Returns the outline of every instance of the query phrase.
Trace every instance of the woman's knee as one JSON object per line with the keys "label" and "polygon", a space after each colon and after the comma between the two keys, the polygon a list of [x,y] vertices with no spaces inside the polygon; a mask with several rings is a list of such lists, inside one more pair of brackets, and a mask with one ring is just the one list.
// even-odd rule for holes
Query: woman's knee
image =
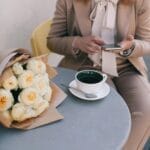
{"label": "woman's knee", "polygon": [[150,85],[146,78],[145,78],[138,74],[131,74],[129,75],[128,75],[121,77],[115,81],[115,84],[119,92],[122,96],[126,102],[131,112],[131,113],[136,114],[149,113],[150,115]]}

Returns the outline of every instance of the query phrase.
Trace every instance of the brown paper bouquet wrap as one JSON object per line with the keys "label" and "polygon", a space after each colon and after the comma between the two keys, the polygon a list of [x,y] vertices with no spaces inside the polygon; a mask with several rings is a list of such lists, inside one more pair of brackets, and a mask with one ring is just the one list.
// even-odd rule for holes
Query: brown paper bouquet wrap
{"label": "brown paper bouquet wrap", "polygon": [[56,107],[66,98],[66,94],[54,83],[51,80],[57,73],[55,69],[51,67],[48,63],[48,59],[47,55],[43,55],[38,57],[32,57],[28,51],[24,49],[17,49],[6,55],[4,55],[0,63],[0,123],[4,125],[5,127],[10,128],[27,129],[31,129],[59,120],[63,119],[63,116],[57,111]]}

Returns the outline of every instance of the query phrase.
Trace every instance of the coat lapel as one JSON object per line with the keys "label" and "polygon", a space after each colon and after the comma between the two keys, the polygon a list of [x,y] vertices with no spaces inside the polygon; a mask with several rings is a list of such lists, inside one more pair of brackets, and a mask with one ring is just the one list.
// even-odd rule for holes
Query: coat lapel
{"label": "coat lapel", "polygon": [[[129,35],[131,35],[135,36],[136,20],[136,15],[134,5],[130,6],[123,5],[119,4],[118,8],[117,12],[118,10],[117,17],[117,38],[116,40],[120,42],[121,41]],[[136,68],[142,75],[146,76],[146,67],[144,61],[143,62],[142,58],[129,58],[128,60],[133,64]]]}
{"label": "coat lapel", "polygon": [[86,36],[91,34],[91,22],[89,16],[90,16],[91,8],[91,4],[90,0],[87,4],[85,4],[79,1],[75,0],[73,0],[73,1],[75,12],[77,19],[78,24],[80,29],[83,36]]}

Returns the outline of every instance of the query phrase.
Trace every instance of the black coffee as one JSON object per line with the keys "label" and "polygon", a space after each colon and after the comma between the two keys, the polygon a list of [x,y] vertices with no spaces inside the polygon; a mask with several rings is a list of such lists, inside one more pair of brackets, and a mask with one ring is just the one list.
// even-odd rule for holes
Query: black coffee
{"label": "black coffee", "polygon": [[91,71],[83,71],[85,72],[80,72],[77,76],[78,80],[82,82],[92,84],[97,83],[103,80],[103,76],[97,72]]}

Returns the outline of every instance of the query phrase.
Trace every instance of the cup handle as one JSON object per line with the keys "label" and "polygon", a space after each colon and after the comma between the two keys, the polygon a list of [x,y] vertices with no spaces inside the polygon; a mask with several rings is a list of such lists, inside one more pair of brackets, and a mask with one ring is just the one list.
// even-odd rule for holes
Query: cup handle
{"label": "cup handle", "polygon": [[103,74],[103,81],[104,83],[107,79],[107,75],[105,74]]}

